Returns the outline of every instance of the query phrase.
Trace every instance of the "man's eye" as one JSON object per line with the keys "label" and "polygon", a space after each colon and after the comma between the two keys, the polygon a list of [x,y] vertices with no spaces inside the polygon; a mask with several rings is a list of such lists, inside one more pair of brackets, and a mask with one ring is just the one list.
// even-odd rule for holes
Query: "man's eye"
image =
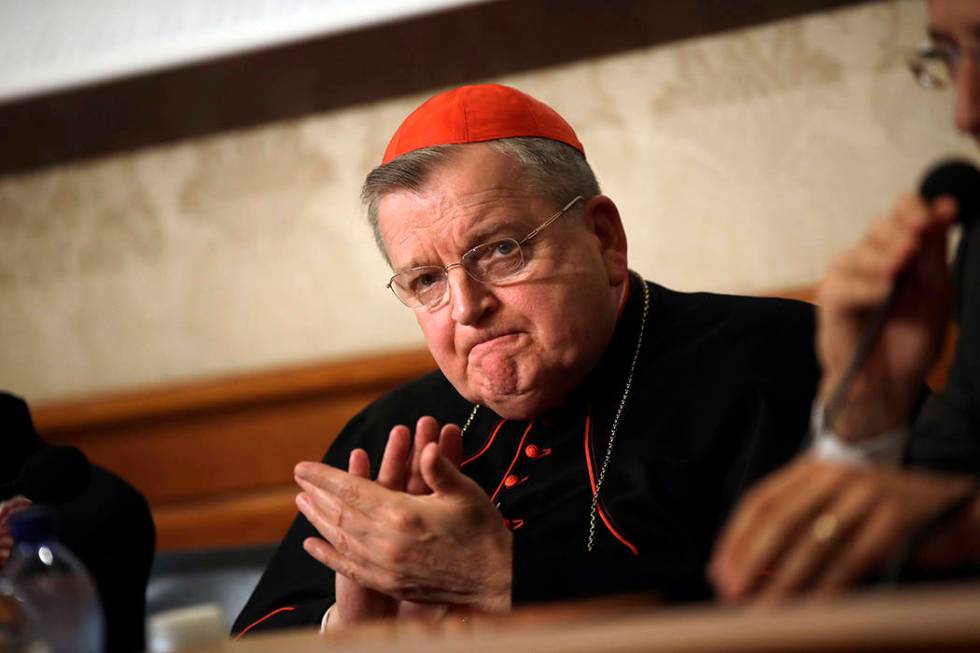
{"label": "man's eye", "polygon": [[518,246],[513,240],[501,240],[493,244],[491,248],[491,253],[495,256],[509,256],[514,254]]}
{"label": "man's eye", "polygon": [[412,289],[417,292],[426,290],[438,282],[437,274],[429,273],[422,273],[414,278],[411,285]]}

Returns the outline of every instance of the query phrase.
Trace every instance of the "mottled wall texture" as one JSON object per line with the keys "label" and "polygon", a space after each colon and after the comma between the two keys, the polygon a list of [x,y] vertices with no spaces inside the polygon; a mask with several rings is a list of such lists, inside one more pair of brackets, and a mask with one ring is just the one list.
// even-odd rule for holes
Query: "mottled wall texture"
{"label": "mottled wall texture", "polygon": [[[400,119],[435,89],[425,93],[0,178],[0,385],[38,402],[423,345],[412,315],[383,288],[389,274],[373,244],[358,201],[359,186]],[[751,292],[809,284],[818,279],[831,256],[852,241],[898,192],[913,187],[924,163],[946,153],[972,153],[972,147],[952,131],[950,97],[918,90],[903,67],[903,49],[921,39],[926,16],[920,1],[877,2],[495,79],[519,87],[551,104],[575,126],[605,190],[620,206],[629,236],[631,266],[648,277],[676,289]]]}

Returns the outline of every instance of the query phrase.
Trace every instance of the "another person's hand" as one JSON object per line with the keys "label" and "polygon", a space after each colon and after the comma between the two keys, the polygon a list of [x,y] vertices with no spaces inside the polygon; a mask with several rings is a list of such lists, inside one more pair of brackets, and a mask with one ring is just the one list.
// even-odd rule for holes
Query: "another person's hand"
{"label": "another person's hand", "polygon": [[[745,496],[717,543],[709,575],[720,597],[729,600],[759,599],[772,600],[803,592],[832,596],[884,565],[897,545],[971,489],[973,478],[880,467],[855,467],[803,457],[762,481]],[[980,537],[974,523],[966,534],[953,528],[937,534],[918,551],[912,562],[931,567],[950,566],[973,558],[980,544]]]}
{"label": "another person's hand", "polygon": [[9,526],[9,519],[12,515],[25,509],[31,505],[31,501],[23,496],[15,496],[8,500],[0,502],[0,569],[2,569],[12,553],[13,541]]}
{"label": "another person's hand", "polygon": [[307,551],[322,563],[358,584],[398,599],[424,603],[467,605],[490,611],[506,610],[509,606],[511,577],[511,532],[504,527],[501,516],[478,485],[462,474],[432,441],[419,452],[419,475],[432,494],[414,495],[389,489],[365,479],[319,463],[300,463],[296,469],[297,480],[304,491],[297,499],[300,509],[325,539],[309,538],[303,543]]}
{"label": "another person's hand", "polygon": [[928,205],[916,196],[904,196],[898,200],[891,213],[873,222],[857,245],[832,263],[818,290],[818,354],[823,371],[819,396],[825,403],[842,378],[873,310],[884,302],[901,277],[899,294],[875,348],[852,384],[830,428],[843,439],[858,441],[906,424],[923,379],[938,355],[945,335],[950,295],[946,253],[946,231],[957,215],[955,201],[944,196]]}

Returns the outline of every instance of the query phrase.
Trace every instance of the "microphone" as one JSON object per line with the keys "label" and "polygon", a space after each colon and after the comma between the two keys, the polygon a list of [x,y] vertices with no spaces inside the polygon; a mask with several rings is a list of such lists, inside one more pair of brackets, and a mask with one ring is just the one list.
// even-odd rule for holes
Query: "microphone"
{"label": "microphone", "polygon": [[949,195],[956,199],[958,207],[958,220],[966,224],[972,224],[976,218],[980,204],[980,171],[971,163],[965,160],[950,159],[936,164],[926,173],[920,185],[920,196],[927,201],[931,201],[943,195]]}
{"label": "microphone", "polygon": [[22,495],[37,503],[56,505],[69,502],[83,493],[88,487],[91,477],[92,467],[85,455],[75,447],[65,446],[47,446],[36,451],[25,460],[21,466],[18,476],[11,482],[0,484],[0,500],[5,500],[16,495]]}
{"label": "microphone", "polygon": [[[962,278],[972,229],[980,212],[980,170],[966,160],[951,159],[934,164],[924,176],[918,192],[924,200],[931,201],[941,196],[951,196],[956,200],[958,212],[957,219],[963,226],[963,233],[958,246],[954,266],[954,278],[958,287],[963,288]],[[875,346],[884,324],[904,285],[904,274],[900,274],[884,302],[873,310],[863,331],[844,375],[831,394],[824,410],[822,424],[830,424],[839,408],[848,389]]]}
{"label": "microphone", "polygon": [[950,160],[936,165],[923,179],[919,192],[923,198],[930,201],[942,195],[949,195],[956,199],[958,211],[958,220],[962,225],[962,231],[953,264],[953,278],[957,288],[955,308],[958,318],[961,310],[961,291],[965,286],[963,279],[968,251],[977,219],[980,214],[980,171],[970,163],[964,160]]}

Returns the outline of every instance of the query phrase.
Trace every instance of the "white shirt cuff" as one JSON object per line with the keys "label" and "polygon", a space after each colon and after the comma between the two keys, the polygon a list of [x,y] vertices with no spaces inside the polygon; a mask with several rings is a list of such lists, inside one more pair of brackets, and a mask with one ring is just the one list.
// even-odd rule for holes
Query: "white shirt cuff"
{"label": "white shirt cuff", "polygon": [[899,465],[902,461],[910,430],[906,427],[891,430],[862,440],[852,442],[841,439],[824,424],[824,405],[820,402],[816,402],[811,413],[811,427],[812,439],[810,445],[810,452],[816,459],[860,466],[871,464]]}
{"label": "white shirt cuff", "polygon": [[324,633],[327,629],[327,625],[329,617],[331,611],[335,604],[332,604],[325,612],[321,621],[320,633]]}

